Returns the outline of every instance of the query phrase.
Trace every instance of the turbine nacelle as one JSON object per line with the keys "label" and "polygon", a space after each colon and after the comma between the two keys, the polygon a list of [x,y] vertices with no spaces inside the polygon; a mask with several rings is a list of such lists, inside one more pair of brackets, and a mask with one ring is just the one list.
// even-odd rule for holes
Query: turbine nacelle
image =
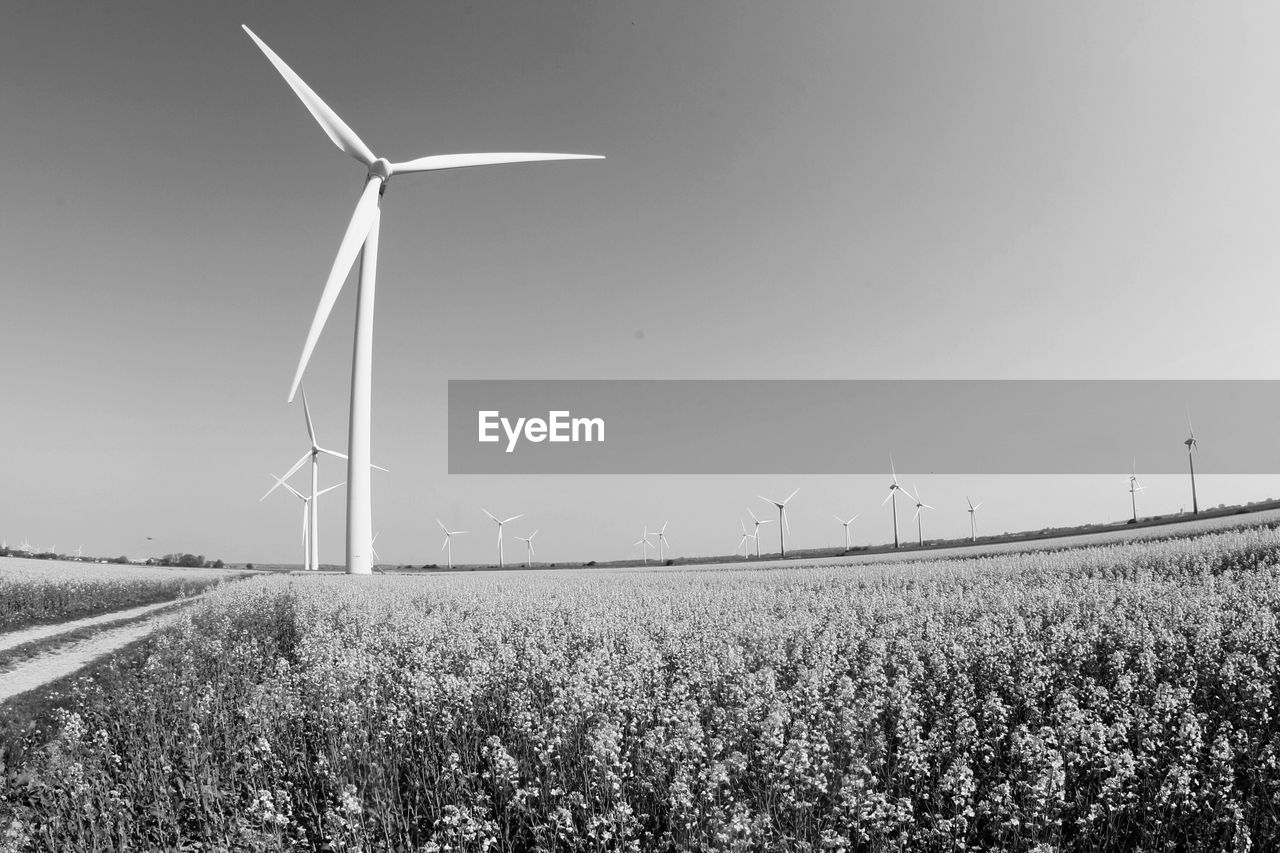
{"label": "turbine nacelle", "polygon": [[394,171],[391,162],[384,158],[377,158],[370,166],[368,172],[368,178],[379,178],[383,183],[384,188]]}

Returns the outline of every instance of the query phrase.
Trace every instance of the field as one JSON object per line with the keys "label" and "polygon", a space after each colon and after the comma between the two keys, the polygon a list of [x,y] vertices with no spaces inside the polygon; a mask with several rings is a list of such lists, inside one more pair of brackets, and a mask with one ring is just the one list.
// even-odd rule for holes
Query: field
{"label": "field", "polygon": [[243,573],[217,569],[185,569],[0,557],[0,633],[39,624],[56,623],[193,595]]}
{"label": "field", "polygon": [[0,850],[563,850],[1169,851],[1273,850],[1280,844],[1280,532],[1269,526],[1136,544],[894,565],[381,577],[263,577],[219,588],[117,665],[77,684],[56,736],[21,765],[3,768]]}

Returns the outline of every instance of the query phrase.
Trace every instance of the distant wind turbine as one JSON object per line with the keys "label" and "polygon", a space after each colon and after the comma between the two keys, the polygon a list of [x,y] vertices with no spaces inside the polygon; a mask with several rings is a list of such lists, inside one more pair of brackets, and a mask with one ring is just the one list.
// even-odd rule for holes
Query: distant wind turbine
{"label": "distant wind turbine", "polygon": [[896,496],[899,491],[906,491],[897,481],[892,455],[890,455],[892,481],[889,487],[889,494],[882,503],[882,507],[885,503],[892,501],[894,540],[894,548],[900,548],[898,526],[898,521],[896,509]]}
{"label": "distant wind turbine", "polygon": [[535,553],[532,542],[538,531],[536,528],[535,531],[527,537],[516,537],[517,539],[526,543],[527,551],[525,568],[531,568],[531,560]]}
{"label": "distant wind turbine", "polygon": [[641,546],[642,564],[647,566],[647,553],[649,548],[653,547],[649,539],[650,534],[646,524],[643,529],[642,538],[633,544],[633,546]]}
{"label": "distant wind turbine", "polygon": [[1132,473],[1126,478],[1129,483],[1129,491],[1131,496],[1132,516],[1131,523],[1136,523],[1138,519],[1136,508],[1136,493],[1145,490],[1145,487],[1139,484],[1136,474],[1136,458],[1134,458]]}
{"label": "distant wind turbine", "polygon": [[747,509],[752,518],[754,523],[753,534],[750,536],[755,540],[756,546],[756,555],[758,559],[761,556],[760,551],[760,533],[759,529],[763,524],[773,523],[771,519],[762,520],[756,517],[751,509]]}
{"label": "distant wind turbine", "polygon": [[523,513],[504,519],[499,519],[491,513],[482,508],[482,512],[497,524],[498,529],[497,536],[497,543],[499,558],[499,569],[504,568],[503,539],[503,525],[523,517]]}
{"label": "distant wind turbine", "polygon": [[1198,515],[1198,503],[1196,490],[1194,466],[1193,453],[1197,448],[1197,442],[1188,410],[1187,416],[1189,432],[1189,438],[1182,442],[1187,446],[1189,469],[1190,467],[1191,487],[1193,502],[1193,514]]}
{"label": "distant wind turbine", "polygon": [[371,574],[372,528],[370,460],[372,345],[374,297],[380,225],[380,200],[394,175],[485,165],[554,160],[603,159],[595,155],[540,153],[489,153],[428,156],[396,163],[375,156],[369,147],[292,69],[246,26],[245,30],[338,148],[359,161],[367,170],[364,187],[341,242],[304,345],[288,397],[292,402],[320,334],[359,252],[361,256],[356,311],[350,409],[347,512],[347,573]]}
{"label": "distant wind turbine", "polygon": [[[286,482],[283,478],[272,476],[276,483],[272,490],[280,485],[303,502],[302,529],[304,552],[303,571],[315,571],[319,569],[319,562],[318,553],[314,550],[316,541],[313,528],[315,516],[311,511],[314,506],[314,497],[304,495]],[[344,484],[339,483],[321,490],[317,496],[337,488]]]}
{"label": "distant wind turbine", "polygon": [[780,557],[785,558],[785,533],[789,531],[789,523],[785,511],[786,504],[798,493],[799,489],[797,488],[785,499],[780,502],[764,496],[757,496],[761,499],[774,505],[778,508],[780,517],[779,521],[780,525]]}
{"label": "distant wind turbine", "polygon": [[[734,553],[739,549],[743,550],[744,559],[749,559],[750,555],[750,547],[748,540],[753,539],[757,540],[757,557],[758,555],[758,536],[747,532],[744,523],[740,521],[740,525],[742,532],[742,536]],[[759,523],[757,521],[757,531]]]}
{"label": "distant wind turbine", "polygon": [[976,511],[982,506],[982,502],[979,502],[976,506],[966,495],[966,501],[969,507],[968,511],[971,518],[971,540],[976,542]]}
{"label": "distant wind turbine", "polygon": [[922,522],[923,518],[922,509],[936,509],[933,507],[923,502],[919,495],[918,487],[913,486],[915,494],[913,495],[916,505],[916,511],[913,519],[917,521],[918,529],[918,539],[919,545],[923,546],[923,541]]}
{"label": "distant wind turbine", "polygon": [[669,544],[666,539],[665,532],[669,522],[665,521],[660,530],[653,534],[657,537],[660,554],[660,562],[665,562],[665,547],[669,547]]}
{"label": "distant wind turbine", "polygon": [[445,537],[441,550],[446,550],[448,558],[448,568],[452,570],[451,541],[451,536],[456,535],[464,534],[468,532],[463,530],[455,531],[448,530],[439,519],[436,519],[438,524],[444,533]]}
{"label": "distant wind turbine", "polygon": [[82,545],[79,545],[75,551],[75,556],[78,561],[83,558],[82,549]]}
{"label": "distant wind turbine", "polygon": [[833,517],[843,526],[844,530],[845,545],[844,549],[846,552],[850,550],[849,527],[859,516],[856,514],[848,520],[841,519],[837,514]]}

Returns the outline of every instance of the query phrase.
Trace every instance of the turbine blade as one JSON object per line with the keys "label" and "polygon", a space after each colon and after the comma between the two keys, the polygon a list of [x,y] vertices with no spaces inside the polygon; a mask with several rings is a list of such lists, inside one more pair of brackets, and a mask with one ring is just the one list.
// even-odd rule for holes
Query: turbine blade
{"label": "turbine blade", "polygon": [[246,26],[242,25],[245,31],[258,46],[296,94],[336,146],[367,166],[371,166],[377,158],[355,133],[292,69]]}
{"label": "turbine blade", "polygon": [[407,173],[460,168],[475,166],[545,161],[596,159],[605,159],[600,155],[569,154],[553,153],[472,153],[428,156],[393,164],[391,168],[391,174]]}
{"label": "turbine blade", "polygon": [[268,491],[260,500],[261,502],[280,486],[303,466],[310,457],[311,453],[307,452],[281,477],[275,478],[277,482]]}
{"label": "turbine blade", "polygon": [[386,473],[390,473],[388,469],[384,467],[371,463],[371,467],[378,470]]}
{"label": "turbine blade", "polygon": [[438,518],[436,520],[439,527],[448,535],[449,531]]}
{"label": "turbine blade", "polygon": [[523,514],[518,514],[520,515],[513,516],[509,518],[502,520],[502,524],[508,523],[523,517]]}
{"label": "turbine blade", "polygon": [[328,455],[345,460],[348,458],[347,455],[342,453],[325,448],[316,448],[321,452]]}
{"label": "turbine blade", "polygon": [[493,514],[486,510],[487,509],[482,508],[482,512],[494,521],[500,524],[499,520]]}
{"label": "turbine blade", "polygon": [[313,422],[309,412],[309,408],[304,388],[300,384],[305,420],[308,433],[311,443],[313,447],[317,446]]}
{"label": "turbine blade", "polygon": [[355,259],[379,214],[378,203],[381,179],[372,175],[367,181],[340,245],[310,328],[290,391],[288,400],[292,401],[301,382],[303,374],[326,321],[354,263]]}
{"label": "turbine blade", "polygon": [[345,484],[345,480],[344,482],[336,484],[326,488],[319,491],[316,496],[322,495],[346,485]]}
{"label": "turbine blade", "polygon": [[277,478],[277,485],[282,486],[295,496],[302,500],[307,501],[309,499],[287,483],[281,478]]}
{"label": "turbine blade", "polygon": [[449,537],[447,535],[446,538],[442,544],[440,550],[440,551],[444,551],[447,546],[449,541]]}
{"label": "turbine blade", "polygon": [[799,492],[799,488],[797,488],[782,502],[784,506]]}
{"label": "turbine blade", "polygon": [[882,506],[888,504],[893,497],[893,491],[890,491],[886,498],[882,502]]}

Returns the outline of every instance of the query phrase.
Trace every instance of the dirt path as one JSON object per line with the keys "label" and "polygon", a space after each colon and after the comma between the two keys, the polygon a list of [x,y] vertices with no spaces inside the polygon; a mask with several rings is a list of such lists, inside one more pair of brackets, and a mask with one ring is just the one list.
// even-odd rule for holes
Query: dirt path
{"label": "dirt path", "polygon": [[[74,673],[91,662],[145,636],[160,626],[176,618],[179,613],[165,613],[155,617],[113,629],[105,629],[88,638],[70,643],[23,662],[11,670],[0,674],[0,704],[12,697]],[[73,622],[59,626],[51,626],[64,629]]]}
{"label": "dirt path", "polygon": [[[155,610],[174,605],[174,600],[138,607],[56,624],[36,626],[0,635],[0,652],[31,642],[96,625],[108,626],[110,623],[137,618]],[[179,599],[176,601],[184,601],[192,599]]]}

